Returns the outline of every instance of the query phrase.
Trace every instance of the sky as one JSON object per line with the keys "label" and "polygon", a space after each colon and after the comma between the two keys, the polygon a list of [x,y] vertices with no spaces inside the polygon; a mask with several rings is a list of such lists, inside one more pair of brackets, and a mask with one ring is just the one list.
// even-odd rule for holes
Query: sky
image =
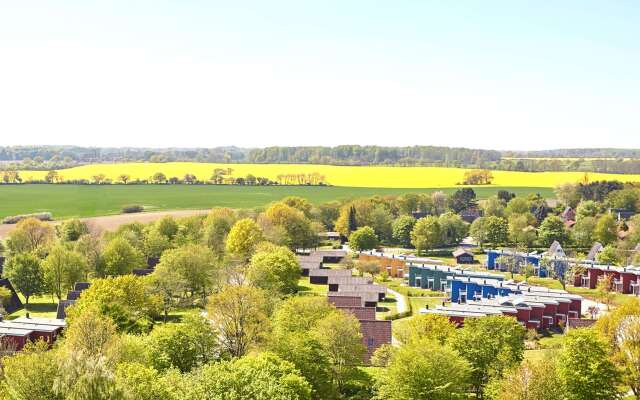
{"label": "sky", "polygon": [[396,146],[438,145],[507,150],[589,147],[640,148],[640,1],[525,1],[333,0],[311,1],[124,0],[96,1],[87,0],[27,1],[0,0],[0,145],[65,145],[139,147],[209,147],[233,145],[243,147],[359,144]]}

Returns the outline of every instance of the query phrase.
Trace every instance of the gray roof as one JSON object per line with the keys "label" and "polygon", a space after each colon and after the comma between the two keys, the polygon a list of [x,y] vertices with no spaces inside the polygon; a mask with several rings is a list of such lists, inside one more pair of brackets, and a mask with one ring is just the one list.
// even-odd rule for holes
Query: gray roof
{"label": "gray roof", "polygon": [[309,271],[309,276],[318,277],[338,277],[336,276],[348,277],[352,276],[352,271],[345,269],[318,269]]}
{"label": "gray roof", "polygon": [[599,242],[595,242],[591,249],[586,257],[587,260],[595,261],[596,257],[603,249],[603,245]]}
{"label": "gray roof", "polygon": [[49,325],[61,327],[66,327],[66,321],[60,319],[46,318],[36,317],[32,317],[26,318],[28,317],[22,316],[11,321],[14,322],[30,324]]}
{"label": "gray roof", "polygon": [[458,248],[452,253],[453,257],[457,258],[458,257],[465,254],[471,255],[473,258],[473,253],[467,250],[460,248]]}
{"label": "gray roof", "polygon": [[356,292],[340,291],[338,292],[331,292],[330,295],[333,296],[357,297],[361,297],[364,306],[364,302],[378,302],[379,298],[378,297],[378,293],[374,292]]}
{"label": "gray roof", "polygon": [[339,276],[333,276],[328,278],[328,284],[349,285],[364,285],[372,283],[372,279],[367,277],[349,276],[351,277]]}
{"label": "gray roof", "polygon": [[346,292],[367,293],[386,293],[386,287],[380,285],[372,284],[367,284],[363,285],[340,285],[338,289],[339,292]]}

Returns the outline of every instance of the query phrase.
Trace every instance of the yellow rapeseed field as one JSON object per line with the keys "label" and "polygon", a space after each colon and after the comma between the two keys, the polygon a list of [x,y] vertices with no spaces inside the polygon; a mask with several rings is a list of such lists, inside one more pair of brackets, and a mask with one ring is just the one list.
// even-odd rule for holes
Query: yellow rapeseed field
{"label": "yellow rapeseed field", "polygon": [[[249,174],[266,177],[275,180],[279,174],[296,174],[317,172],[325,176],[328,183],[335,186],[358,187],[420,188],[452,187],[463,181],[464,173],[469,169],[455,168],[427,167],[341,166],[294,164],[228,164],[178,162],[174,163],[138,163],[94,164],[57,171],[65,179],[91,179],[94,175],[102,174],[115,181],[122,174],[130,175],[132,179],[147,179],[157,172],[162,172],[168,177],[182,177],[189,172],[202,180],[209,179],[215,168],[233,168],[233,177],[243,177]],[[562,183],[582,181],[586,174],[582,172],[532,172],[492,171],[494,178],[492,186],[525,187],[554,187]],[[625,182],[640,182],[640,175],[632,175],[588,173],[588,181],[605,180],[619,180]],[[22,178],[43,179],[47,171],[20,171]]]}

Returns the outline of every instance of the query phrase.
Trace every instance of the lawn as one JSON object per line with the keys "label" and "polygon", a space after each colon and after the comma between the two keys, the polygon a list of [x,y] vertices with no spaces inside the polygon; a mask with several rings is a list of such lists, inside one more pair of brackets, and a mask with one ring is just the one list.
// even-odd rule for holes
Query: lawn
{"label": "lawn", "polygon": [[[304,174],[316,172],[322,174],[330,185],[350,187],[427,188],[455,186],[464,180],[464,174],[470,169],[458,168],[430,167],[357,166],[344,166],[301,164],[225,164],[181,162],[171,163],[137,163],[95,164],[60,170],[59,174],[65,179],[91,179],[94,175],[102,174],[115,181],[121,174],[128,174],[134,179],[147,179],[157,172],[162,172],[168,177],[182,177],[187,173],[196,175],[199,179],[208,179],[215,168],[231,168],[233,177],[242,177],[251,174],[277,180],[277,175],[290,174]],[[584,172],[538,172],[492,171],[494,178],[493,184],[500,186],[529,187],[541,187],[552,188],[562,183],[580,181],[584,176]],[[640,181],[640,175],[629,175],[589,173],[589,180],[603,180]],[[43,179],[47,171],[20,171],[21,176],[25,179]]]}
{"label": "lawn", "polygon": [[[28,308],[31,316],[35,317],[52,318],[56,317],[58,301],[50,296],[39,296],[37,297],[31,297]],[[22,308],[9,315],[8,318],[13,319],[26,315],[24,308]],[[23,296],[19,294],[20,299],[24,305],[25,300]]]}
{"label": "lawn", "polygon": [[[0,218],[11,215],[48,211],[57,219],[118,214],[123,206],[129,204],[142,204],[150,211],[189,209],[205,209],[218,206],[238,208],[250,208],[261,207],[287,196],[298,196],[306,198],[316,204],[336,200],[379,195],[399,195],[407,193],[430,192],[437,190],[452,192],[458,188],[438,189],[433,188],[417,189],[346,187],[278,186],[259,187],[245,186],[231,186],[159,185],[0,185]],[[504,188],[514,191],[519,195],[535,192],[547,196],[552,196],[551,189],[535,188]],[[476,188],[476,192],[481,199],[495,194],[501,188],[492,186]]]}

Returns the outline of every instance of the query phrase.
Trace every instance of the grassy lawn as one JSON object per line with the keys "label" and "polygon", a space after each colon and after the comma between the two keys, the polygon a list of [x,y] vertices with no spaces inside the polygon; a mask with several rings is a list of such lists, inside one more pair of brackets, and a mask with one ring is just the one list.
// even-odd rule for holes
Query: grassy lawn
{"label": "grassy lawn", "polygon": [[[147,185],[0,185],[0,218],[11,215],[49,211],[57,219],[118,214],[123,206],[129,204],[142,204],[150,211],[187,209],[205,209],[218,206],[237,208],[251,208],[260,207],[287,196],[300,196],[316,204],[336,200],[379,195],[399,195],[407,193],[421,193],[437,191],[452,192],[459,188],[390,188],[285,186],[252,187],[248,186]],[[501,189],[506,189],[522,195],[533,192],[541,192],[546,196],[552,196],[552,189],[538,188],[506,188],[493,186],[474,189],[480,198],[491,196]]]}
{"label": "grassy lawn", "polygon": [[[42,296],[38,297],[31,297],[29,304],[29,314],[34,317],[55,318],[57,310],[57,298],[52,300],[52,296]],[[23,308],[11,314],[7,317],[10,319],[18,318],[27,314]],[[20,299],[24,305],[25,300],[23,296],[19,294]]]}
{"label": "grassy lawn", "polygon": [[526,360],[537,361],[545,360],[544,359],[554,355],[560,351],[562,347],[564,340],[564,335],[556,333],[544,336],[537,341],[537,348],[530,350],[526,350],[524,355]]}
{"label": "grassy lawn", "polygon": [[385,316],[391,315],[397,313],[397,301],[394,295],[388,292],[384,301],[378,302],[378,306],[376,316],[377,319],[384,319]]}
{"label": "grassy lawn", "polygon": [[419,314],[420,309],[424,308],[428,305],[431,309],[442,303],[445,299],[444,295],[442,292],[441,295],[443,297],[409,297],[409,301],[411,305],[412,309],[412,314],[415,315]]}
{"label": "grassy lawn", "polygon": [[298,283],[298,290],[301,294],[318,295],[326,295],[328,291],[328,285],[311,284],[309,277],[301,277]]}

